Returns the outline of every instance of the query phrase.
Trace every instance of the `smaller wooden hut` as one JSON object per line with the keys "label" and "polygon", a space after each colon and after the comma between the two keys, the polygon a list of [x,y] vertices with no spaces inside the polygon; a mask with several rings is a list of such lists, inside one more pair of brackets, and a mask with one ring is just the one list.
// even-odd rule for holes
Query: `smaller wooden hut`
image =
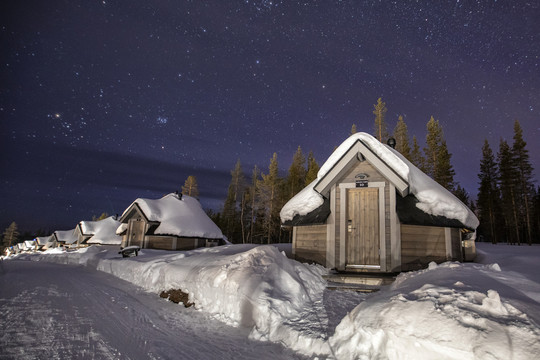
{"label": "smaller wooden hut", "polygon": [[36,242],[37,246],[37,250],[44,251],[49,249],[50,248],[54,248],[55,244],[54,241],[54,236],[49,236],[41,237],[37,237],[33,240]]}
{"label": "smaller wooden hut", "polygon": [[329,268],[350,272],[394,272],[424,268],[430,261],[441,262],[450,260],[463,261],[462,234],[476,231],[478,220],[472,211],[453,195],[422,172],[393,149],[365,133],[358,133],[353,135],[337,148],[321,168],[316,179],[287,203],[282,209],[280,214],[283,226],[293,230],[293,254],[299,260],[319,263]]}
{"label": "smaller wooden hut", "polygon": [[76,247],[77,243],[77,237],[75,233],[75,229],[70,229],[72,230],[58,230],[53,232],[52,236],[54,240],[55,246],[53,247],[60,247],[69,248]]}
{"label": "smaller wooden hut", "polygon": [[221,231],[203,210],[198,200],[189,196],[176,193],[171,193],[160,199],[148,199],[140,198],[134,201],[124,212],[119,220],[121,224],[115,233],[122,236],[121,248],[136,245],[145,248],[172,250],[186,250],[223,244],[223,235]]}
{"label": "smaller wooden hut", "polygon": [[77,238],[77,247],[84,247],[94,244],[107,245],[114,245],[116,246],[121,245],[122,237],[116,234],[116,230],[121,224],[114,215],[110,217],[96,221],[80,221],[75,229],[75,235]]}

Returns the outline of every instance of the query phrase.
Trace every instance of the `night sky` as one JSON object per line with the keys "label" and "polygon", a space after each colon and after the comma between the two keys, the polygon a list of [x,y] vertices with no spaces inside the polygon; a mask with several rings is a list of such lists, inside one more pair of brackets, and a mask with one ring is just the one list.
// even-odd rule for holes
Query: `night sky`
{"label": "night sky", "polygon": [[247,175],[256,164],[266,172],[273,152],[277,152],[283,176],[299,144],[306,155],[312,149],[320,165],[347,136],[354,122],[359,131],[373,133],[373,106],[381,96],[387,105],[386,121],[391,131],[402,114],[412,136],[416,135],[424,147],[426,124],[432,114],[442,124],[458,182],[476,196],[482,141],[487,138],[496,154],[501,136],[512,143],[514,119],[520,120],[537,180],[540,168],[540,3],[536,1],[302,1],[175,1],[3,0],[0,6],[1,33],[0,62],[0,181],[0,231],[15,220],[21,230],[65,230],[100,213],[119,214],[137,197],[157,198],[180,188],[189,174],[197,176],[203,207],[218,210],[226,196],[231,170],[239,158]]}

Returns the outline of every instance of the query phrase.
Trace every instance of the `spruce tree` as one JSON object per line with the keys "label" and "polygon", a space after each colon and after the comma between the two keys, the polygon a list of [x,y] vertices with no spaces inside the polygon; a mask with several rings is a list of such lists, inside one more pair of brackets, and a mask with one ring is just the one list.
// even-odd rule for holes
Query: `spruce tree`
{"label": "spruce tree", "polygon": [[498,164],[495,159],[493,152],[486,138],[482,148],[482,158],[480,164],[480,171],[477,177],[480,179],[478,192],[477,205],[480,224],[478,232],[494,244],[498,242],[498,234],[500,227],[500,195],[497,183],[499,178]]}
{"label": "spruce tree", "polygon": [[515,160],[510,147],[506,141],[501,139],[498,153],[499,175],[499,187],[501,194],[501,200],[502,212],[504,216],[506,235],[508,239],[508,242],[520,244],[519,213],[517,193],[517,188],[519,180],[519,175],[515,166]]}
{"label": "spruce tree", "polygon": [[516,197],[518,198],[520,207],[520,212],[524,230],[523,233],[526,234],[528,244],[532,245],[532,199],[534,191],[533,178],[532,174],[533,170],[532,166],[529,160],[528,150],[526,148],[526,143],[523,138],[523,133],[518,120],[516,120],[514,124],[514,133],[512,151],[515,162],[516,172],[518,177],[516,187]]}
{"label": "spruce tree", "polygon": [[388,132],[387,127],[385,121],[385,115],[387,111],[386,105],[380,97],[377,102],[374,106],[373,114],[375,115],[374,128],[374,136],[382,143],[386,143],[388,136]]}
{"label": "spruce tree", "polygon": [[195,176],[191,175],[186,179],[184,186],[183,184],[182,189],[182,193],[183,195],[187,195],[195,198],[198,199],[199,195],[199,193],[197,181]]}
{"label": "spruce tree", "polygon": [[425,160],[420,149],[420,147],[418,144],[416,136],[413,136],[413,147],[411,152],[411,156],[410,160],[412,164],[413,164],[421,170],[421,171],[426,172],[425,169]]}
{"label": "spruce tree", "polygon": [[287,187],[286,191],[287,197],[286,201],[291,198],[303,189],[305,183],[306,175],[306,171],[305,164],[306,160],[303,154],[300,146],[299,145],[296,152],[293,156],[292,162],[290,166],[286,183],[287,183]]}
{"label": "spruce tree", "polygon": [[312,182],[317,178],[317,175],[320,168],[318,164],[315,159],[312,150],[308,155],[308,159],[307,161],[308,165],[305,182],[305,186],[309,185]]}
{"label": "spruce tree", "polygon": [[465,188],[462,187],[458,184],[457,184],[453,193],[462,203],[469,207],[470,207],[471,203],[471,201],[468,193]]}
{"label": "spruce tree", "polygon": [[9,247],[16,244],[18,240],[20,234],[18,230],[17,223],[13,222],[4,230],[3,237],[3,246],[4,248]]}
{"label": "spruce tree", "polygon": [[398,121],[395,127],[393,132],[393,136],[396,141],[396,150],[402,154],[405,158],[411,161],[411,151],[409,141],[408,131],[406,123],[404,121],[401,115],[398,117]]}
{"label": "spruce tree", "polygon": [[434,175],[434,180],[438,182],[442,186],[453,193],[455,185],[454,178],[455,172],[451,163],[451,155],[448,151],[446,141],[443,140],[439,148],[439,151],[437,161],[435,164]]}

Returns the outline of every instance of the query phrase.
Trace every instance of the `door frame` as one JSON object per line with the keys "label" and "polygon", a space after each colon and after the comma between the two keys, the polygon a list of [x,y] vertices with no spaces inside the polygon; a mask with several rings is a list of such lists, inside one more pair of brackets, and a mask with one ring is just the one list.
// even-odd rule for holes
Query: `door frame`
{"label": "door frame", "polygon": [[[380,257],[379,266],[373,265],[358,265],[349,268],[354,269],[380,271],[386,271],[386,250],[385,241],[386,237],[385,232],[385,192],[386,182],[368,182],[368,188],[378,188],[379,197],[379,241]],[[347,189],[352,189],[356,188],[356,183],[339,183],[340,195],[340,243],[339,270],[346,270],[346,252],[347,230],[347,203],[348,199],[347,194]]]}

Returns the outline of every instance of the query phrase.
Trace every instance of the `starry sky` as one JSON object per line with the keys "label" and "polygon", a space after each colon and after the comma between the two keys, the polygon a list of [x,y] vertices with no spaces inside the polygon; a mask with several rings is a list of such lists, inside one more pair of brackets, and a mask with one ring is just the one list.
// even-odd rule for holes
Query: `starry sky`
{"label": "starry sky", "polygon": [[386,122],[392,130],[400,114],[423,147],[427,120],[433,115],[443,127],[458,182],[475,197],[482,142],[487,138],[496,154],[500,137],[512,141],[514,119],[520,120],[537,180],[540,169],[540,148],[537,139],[540,134],[540,3],[535,1],[345,1],[211,0],[207,1],[75,0],[2,0],[0,7],[0,182],[0,229],[4,229],[14,220],[22,230],[74,228],[77,222],[102,213],[119,214],[138,197],[156,198],[180,188],[189,174],[197,177],[203,207],[218,210],[226,196],[231,170],[238,158],[248,175],[255,164],[265,170],[274,151],[284,175],[298,146],[307,154],[311,149],[321,165],[357,124],[358,131],[373,132],[373,106],[381,96],[387,105]]}

